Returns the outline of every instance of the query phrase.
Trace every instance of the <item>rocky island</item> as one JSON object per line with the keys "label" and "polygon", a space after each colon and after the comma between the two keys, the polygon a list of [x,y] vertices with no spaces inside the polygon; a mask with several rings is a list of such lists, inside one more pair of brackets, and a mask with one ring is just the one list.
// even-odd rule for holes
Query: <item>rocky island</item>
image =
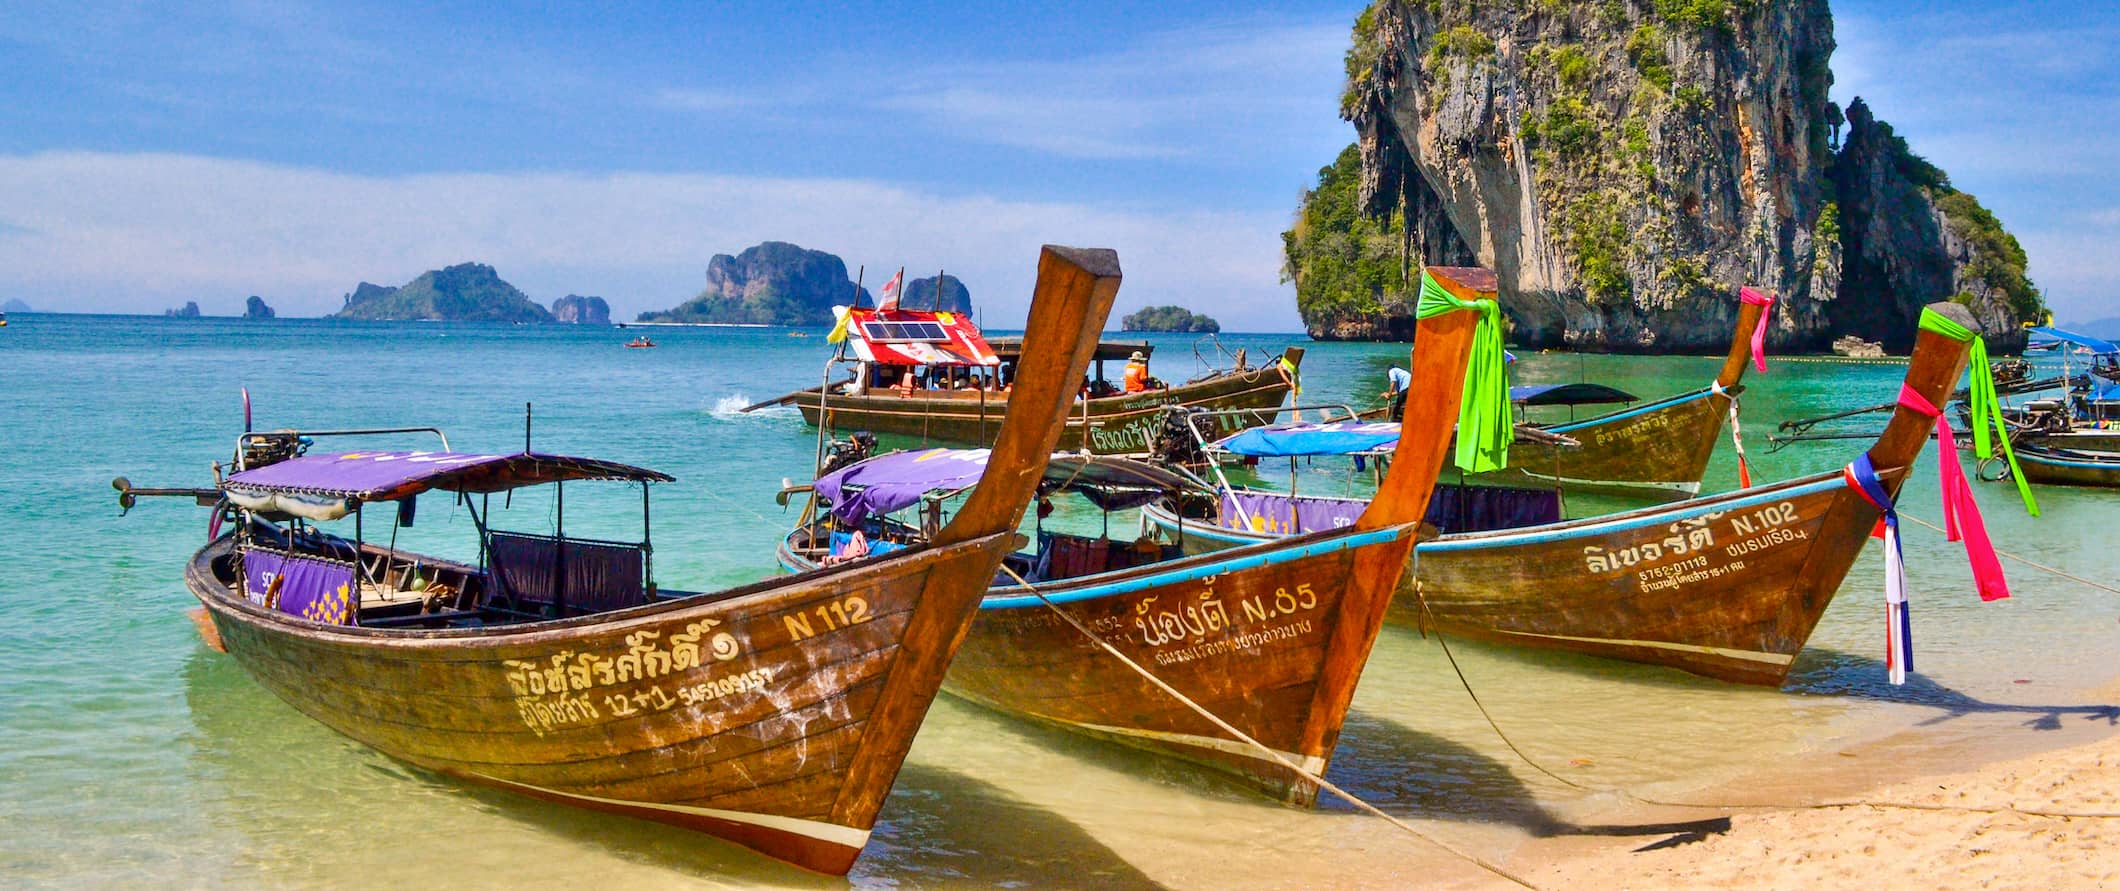
{"label": "rocky island", "polygon": [[256,295],[252,295],[247,298],[243,319],[272,319],[276,317],[275,311],[260,297]]}
{"label": "rocky island", "polygon": [[361,281],[355,291],[344,296],[344,308],[330,317],[375,320],[431,320],[529,323],[554,321],[551,313],[500,278],[491,265],[465,263],[426,272],[401,287],[385,287]]}
{"label": "rocky island", "polygon": [[1195,314],[1186,309],[1173,305],[1147,307],[1125,316],[1122,321],[1122,331],[1182,333],[1216,333],[1220,331],[1219,322],[1203,314]]}
{"label": "rocky island", "polygon": [[0,312],[9,313],[28,313],[33,311],[30,305],[19,299],[11,298],[0,304]]}
{"label": "rocky island", "polygon": [[611,324],[610,311],[607,301],[601,297],[570,294],[554,302],[551,310],[556,322],[565,323],[607,326]]}
{"label": "rocky island", "polygon": [[[852,303],[856,289],[841,258],[823,251],[805,249],[791,243],[768,241],[747,249],[734,256],[719,253],[711,258],[706,271],[706,287],[696,297],[667,311],[640,313],[638,322],[666,322],[816,326],[833,324],[832,305]],[[869,292],[863,288],[860,299],[869,302]]]}
{"label": "rocky island", "polygon": [[173,318],[200,318],[202,313],[196,301],[187,301],[183,306],[166,310],[163,316]]}
{"label": "rocky island", "polygon": [[1340,113],[1355,125],[1358,140],[1321,172],[1285,239],[1285,269],[1307,329],[1318,339],[1404,339],[1410,335],[1419,264],[1487,266],[1498,274],[1513,341],[1526,346],[1633,352],[1719,352],[1727,343],[1742,284],[1776,292],[1769,342],[1778,350],[1824,351],[1838,336],[1855,335],[1901,352],[1910,344],[1920,306],[1950,298],[1972,309],[1994,347],[2014,350],[2025,342],[2018,324],[2043,313],[2042,296],[2025,276],[2025,254],[1996,218],[1857,101],[1844,111],[1829,99],[1834,28],[1826,0],[1769,3],[1699,0],[1593,4],[1478,0],[1377,0],[1355,22]]}
{"label": "rocky island", "polygon": [[973,308],[968,289],[956,276],[943,273],[939,276],[941,280],[941,296],[937,298],[937,277],[918,278],[906,283],[901,305],[907,308],[950,312],[962,314],[972,314]]}

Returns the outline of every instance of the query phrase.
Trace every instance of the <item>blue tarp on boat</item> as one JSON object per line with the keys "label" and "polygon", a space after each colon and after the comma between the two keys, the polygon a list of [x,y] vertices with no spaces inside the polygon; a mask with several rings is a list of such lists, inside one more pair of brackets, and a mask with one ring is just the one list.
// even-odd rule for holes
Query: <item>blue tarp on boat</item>
{"label": "blue tarp on boat", "polygon": [[2036,337],[2041,337],[2082,347],[2100,355],[2120,353],[2120,345],[2099,338],[2050,327],[2031,327],[2030,332]]}
{"label": "blue tarp on boat", "polygon": [[1253,457],[1283,457],[1356,454],[1394,447],[1400,435],[1400,424],[1396,422],[1367,422],[1350,420],[1330,423],[1278,425],[1253,428],[1225,438],[1216,443],[1217,448],[1230,453]]}

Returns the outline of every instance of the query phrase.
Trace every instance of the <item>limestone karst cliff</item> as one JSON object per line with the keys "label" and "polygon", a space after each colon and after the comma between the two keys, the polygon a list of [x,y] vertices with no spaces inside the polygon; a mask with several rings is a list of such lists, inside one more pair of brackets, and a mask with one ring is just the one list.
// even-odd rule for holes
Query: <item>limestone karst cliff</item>
{"label": "limestone karst cliff", "polygon": [[601,296],[586,296],[570,294],[555,301],[551,308],[555,321],[563,323],[591,325],[611,325],[609,303]]}
{"label": "limestone karst cliff", "polygon": [[734,255],[718,254],[711,258],[706,271],[706,286],[696,297],[667,311],[640,313],[639,321],[792,325],[830,325],[834,320],[830,306],[851,303],[857,285],[850,279],[846,265],[838,256],[784,242],[767,241]]}
{"label": "limestone karst cliff", "polygon": [[332,317],[375,320],[431,320],[530,323],[552,322],[551,313],[498,276],[493,266],[476,263],[463,263],[423,273],[402,287],[384,287],[362,281],[353,292],[345,295],[343,308]]}
{"label": "limestone karst cliff", "polygon": [[[1847,149],[1835,151],[1842,114],[1830,101],[1833,22],[1826,0],[1377,0],[1355,24],[1342,112],[1356,126],[1356,146],[1323,170],[1288,236],[1287,272],[1312,335],[1329,339],[1401,338],[1409,328],[1414,290],[1408,274],[1421,263],[1485,265],[1497,271],[1514,341],[1524,345],[1639,352],[1715,352],[1727,345],[1741,284],[1780,294],[1769,337],[1779,349],[1823,350],[1842,333],[1903,344],[1921,304],[1960,295],[1993,330],[2006,330],[2038,306],[2037,290],[2022,280],[2022,251],[1969,196],[1881,176],[1865,128],[1849,115]],[[1866,195],[1836,203],[1836,187],[1871,184],[1893,208],[1928,203],[1929,229],[1867,214]]]}

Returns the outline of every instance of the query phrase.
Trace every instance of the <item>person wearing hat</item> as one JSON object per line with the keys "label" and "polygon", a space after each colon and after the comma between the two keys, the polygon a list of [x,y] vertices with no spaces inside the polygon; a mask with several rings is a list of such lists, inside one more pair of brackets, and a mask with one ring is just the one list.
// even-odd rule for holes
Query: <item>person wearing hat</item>
{"label": "person wearing hat", "polygon": [[1130,356],[1123,375],[1123,392],[1131,394],[1145,391],[1149,388],[1148,377],[1147,357],[1142,351],[1136,350]]}

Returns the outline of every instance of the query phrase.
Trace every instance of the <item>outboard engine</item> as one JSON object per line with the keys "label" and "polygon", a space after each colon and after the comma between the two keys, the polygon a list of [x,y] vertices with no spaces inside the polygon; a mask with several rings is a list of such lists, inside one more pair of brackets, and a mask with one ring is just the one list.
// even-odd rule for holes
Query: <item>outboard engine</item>
{"label": "outboard engine", "polygon": [[865,431],[853,433],[847,440],[834,440],[828,446],[824,464],[818,475],[822,476],[865,459],[871,455],[876,445],[877,440],[873,435]]}
{"label": "outboard engine", "polygon": [[[1177,405],[1164,407],[1161,424],[1152,431],[1149,443],[1150,461],[1163,465],[1196,469],[1207,466],[1209,459],[1190,425],[1195,423],[1192,419],[1206,414],[1206,410]],[[1208,423],[1203,417],[1198,423]]]}

